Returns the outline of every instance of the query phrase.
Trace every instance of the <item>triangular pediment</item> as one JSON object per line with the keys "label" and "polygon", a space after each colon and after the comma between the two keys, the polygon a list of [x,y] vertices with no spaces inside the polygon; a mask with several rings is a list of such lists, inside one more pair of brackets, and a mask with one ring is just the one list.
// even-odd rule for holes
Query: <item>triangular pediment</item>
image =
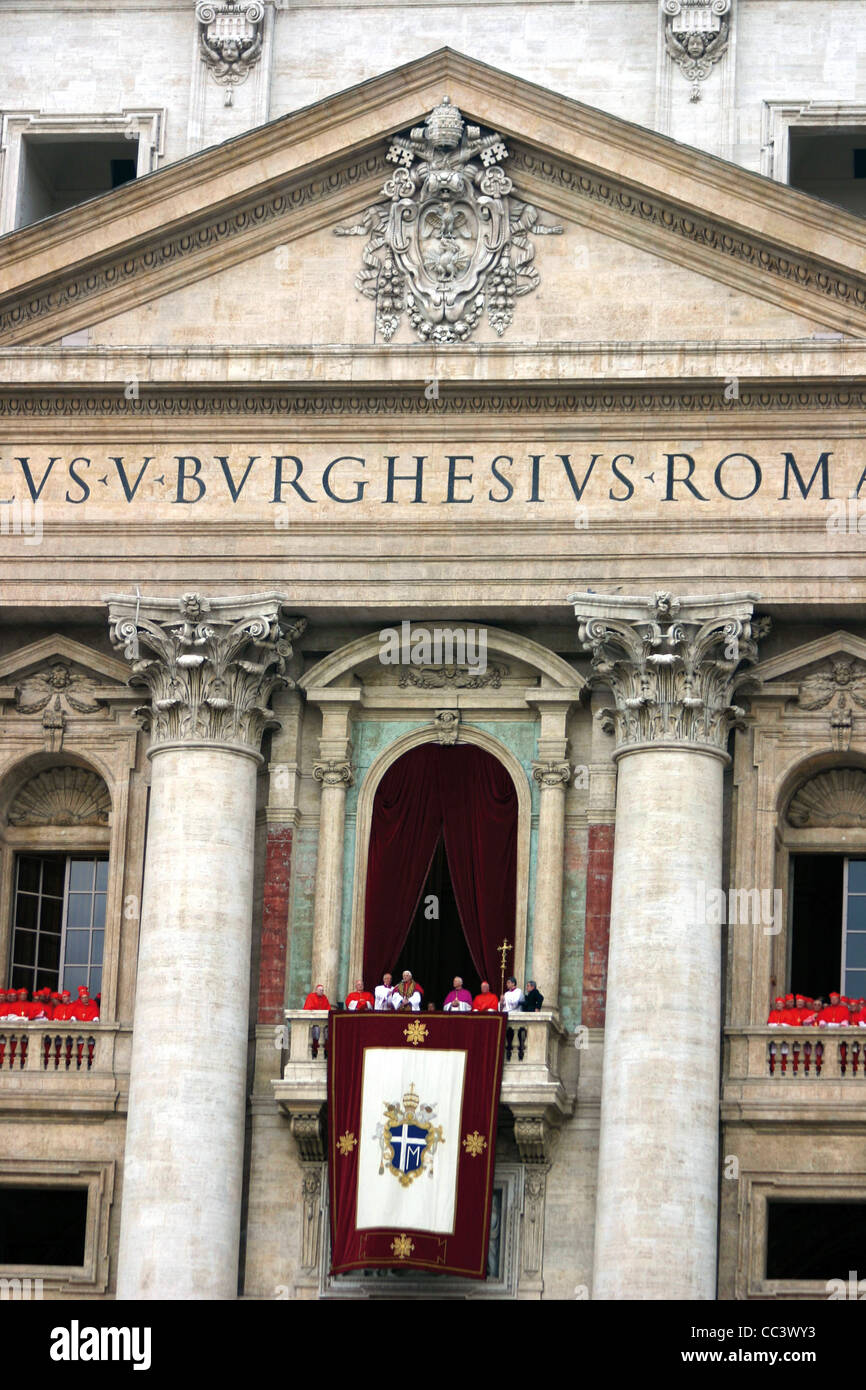
{"label": "triangular pediment", "polygon": [[[711,283],[781,314],[766,323],[767,337],[806,335],[812,325],[866,337],[866,240],[862,220],[758,175],[446,49],[441,50],[166,168],[94,201],[12,234],[0,241],[0,344],[47,344],[80,328],[101,324],[173,294],[194,293],[195,287],[255,259],[304,241],[303,258],[342,221],[351,221],[377,200],[395,165],[387,159],[391,138],[420,124],[446,94],[468,120],[501,135],[508,145],[507,171],[520,197],[579,231],[570,245],[599,261],[623,248],[622,295],[655,263],[674,267],[695,282],[674,278],[663,289],[672,301],[691,295],[696,305],[694,329],[648,337],[742,337],[719,331],[715,304],[701,306],[697,283]],[[545,240],[537,262],[559,300],[578,292],[565,271],[574,256]],[[322,342],[301,324],[284,322],[282,343]],[[347,294],[358,266],[346,251]],[[197,307],[205,318],[213,283]],[[252,293],[267,294],[268,284],[255,282]]]}
{"label": "triangular pediment", "polygon": [[761,693],[765,695],[780,695],[787,696],[795,693],[802,681],[825,663],[852,661],[866,664],[866,640],[843,630],[838,630],[755,665],[751,673],[761,684]]}
{"label": "triangular pediment", "polygon": [[35,708],[43,698],[50,699],[53,690],[52,673],[57,669],[53,684],[62,683],[56,688],[71,692],[72,697],[86,703],[111,699],[140,700],[140,694],[130,689],[127,683],[129,671],[126,665],[60,633],[53,633],[0,659],[0,701],[17,699],[16,692],[23,692],[23,705]]}

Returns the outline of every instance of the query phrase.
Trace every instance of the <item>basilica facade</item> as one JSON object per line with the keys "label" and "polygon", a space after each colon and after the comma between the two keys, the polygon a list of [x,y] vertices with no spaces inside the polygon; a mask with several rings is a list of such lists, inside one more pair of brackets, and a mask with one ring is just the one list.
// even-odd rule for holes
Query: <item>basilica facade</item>
{"label": "basilica facade", "polygon": [[[866,348],[866,37],[859,0],[509,0],[458,5],[372,0],[1,0],[10,64],[0,102],[0,985],[99,994],[99,1021],[0,1023],[0,1272],[60,1299],[820,1299],[866,1241],[866,1032],[766,1025],[777,994],[866,996]],[[537,980],[544,1004],[508,1031],[486,1281],[404,1269],[329,1273],[325,1016],[302,1005],[320,983],[332,1004],[409,967],[436,1005],[459,973],[472,991]],[[425,776],[434,763],[460,801],[483,776],[507,804],[507,856],[462,842],[474,907],[446,841],[406,892],[416,846],[405,828],[385,874],[373,850],[390,773]]]}

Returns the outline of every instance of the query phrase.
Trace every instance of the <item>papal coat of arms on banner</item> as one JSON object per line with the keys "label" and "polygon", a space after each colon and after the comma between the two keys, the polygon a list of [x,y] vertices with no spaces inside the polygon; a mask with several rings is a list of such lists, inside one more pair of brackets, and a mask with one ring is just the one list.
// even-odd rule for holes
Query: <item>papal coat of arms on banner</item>
{"label": "papal coat of arms on banner", "polygon": [[377,1127],[375,1136],[381,1147],[380,1175],[391,1172],[405,1188],[425,1172],[432,1180],[434,1172],[434,1155],[439,1144],[445,1142],[442,1125],[436,1125],[438,1105],[421,1104],[420,1098],[410,1082],[410,1090],[403,1095],[402,1102],[385,1103],[385,1122]]}
{"label": "papal coat of arms on banner", "polygon": [[537,209],[517,197],[502,165],[509,153],[499,133],[481,134],[480,127],[466,124],[459,109],[446,97],[421,126],[393,139],[386,158],[397,166],[383,188],[384,199],[367,209],[360,224],[335,228],[336,235],[368,235],[356,287],[376,304],[376,330],[389,342],[405,313],[420,339],[440,343],[458,342],[469,338],[486,306],[489,323],[500,336],[512,321],[515,299],[535,289],[540,279],[529,234],[561,233],[562,227],[541,223]]}

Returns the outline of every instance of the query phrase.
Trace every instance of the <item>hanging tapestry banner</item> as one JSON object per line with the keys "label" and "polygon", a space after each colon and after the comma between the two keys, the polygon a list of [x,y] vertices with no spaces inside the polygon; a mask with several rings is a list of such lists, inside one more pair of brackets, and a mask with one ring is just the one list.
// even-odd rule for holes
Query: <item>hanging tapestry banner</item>
{"label": "hanging tapestry banner", "polygon": [[333,1013],[328,1048],[328,1143],[332,1275],[364,1267],[411,1267],[476,1278],[485,1278],[506,1018],[494,1013],[453,1015],[398,1013],[393,1015]]}

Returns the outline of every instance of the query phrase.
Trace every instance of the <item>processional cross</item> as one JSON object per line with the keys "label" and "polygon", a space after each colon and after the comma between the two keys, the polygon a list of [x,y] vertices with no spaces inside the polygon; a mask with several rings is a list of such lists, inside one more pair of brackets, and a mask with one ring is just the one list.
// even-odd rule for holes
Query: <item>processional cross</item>
{"label": "processional cross", "polygon": [[501,971],[500,998],[504,991],[506,961],[507,953],[512,948],[512,944],[505,937],[497,949],[497,953],[500,955]]}

